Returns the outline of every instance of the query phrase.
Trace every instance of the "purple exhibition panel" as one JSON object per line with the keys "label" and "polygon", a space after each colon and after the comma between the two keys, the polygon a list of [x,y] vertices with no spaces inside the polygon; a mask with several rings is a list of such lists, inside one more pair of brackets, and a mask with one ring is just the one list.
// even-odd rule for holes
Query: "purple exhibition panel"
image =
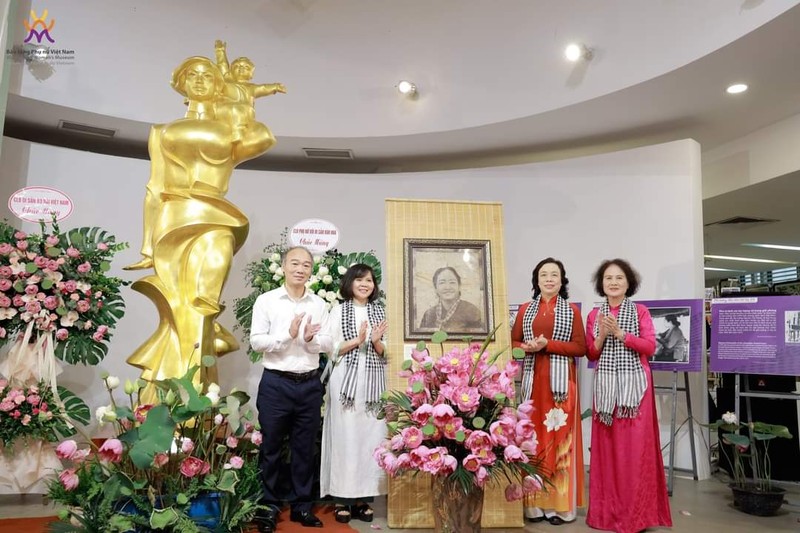
{"label": "purple exhibition panel", "polygon": [[[705,353],[703,342],[704,312],[702,299],[676,299],[674,300],[640,300],[635,302],[647,306],[652,318],[656,336],[656,350],[650,361],[651,370],[658,371],[698,372],[702,370],[702,359]],[[593,362],[589,362],[590,369],[595,366]],[[592,307],[597,307],[597,303]]]}
{"label": "purple exhibition panel", "polygon": [[716,299],[712,301],[712,325],[710,370],[717,372],[782,375],[793,376],[800,375],[800,296],[761,296]]}

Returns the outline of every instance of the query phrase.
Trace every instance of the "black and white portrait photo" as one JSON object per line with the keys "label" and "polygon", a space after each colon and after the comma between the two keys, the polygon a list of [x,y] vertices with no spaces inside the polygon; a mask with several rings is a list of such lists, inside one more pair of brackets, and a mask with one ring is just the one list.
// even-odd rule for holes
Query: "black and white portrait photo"
{"label": "black and white portrait photo", "polygon": [[405,239],[404,244],[405,339],[428,339],[434,331],[445,331],[451,336],[470,336],[476,338],[485,338],[493,328],[491,292],[491,259],[488,241]]}
{"label": "black and white portrait photo", "polygon": [[689,356],[691,313],[691,307],[649,307],[655,329],[656,335],[656,350],[652,360],[657,363],[689,363]]}
{"label": "black and white portrait photo", "polygon": [[785,311],[785,344],[800,344],[800,311]]}

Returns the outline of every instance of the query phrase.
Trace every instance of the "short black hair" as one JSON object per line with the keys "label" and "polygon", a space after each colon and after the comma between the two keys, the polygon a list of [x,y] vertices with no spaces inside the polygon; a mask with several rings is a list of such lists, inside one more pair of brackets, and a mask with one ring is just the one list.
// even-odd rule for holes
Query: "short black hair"
{"label": "short black hair", "polygon": [[444,272],[449,270],[453,273],[457,280],[459,287],[461,286],[461,278],[457,271],[452,267],[447,266],[437,269],[434,273],[432,279],[435,288],[439,276]]}
{"label": "short black hair", "polygon": [[559,268],[561,276],[561,286],[558,295],[566,301],[568,298],[568,285],[569,281],[566,275],[563,263],[559,260],[549,257],[539,262],[534,268],[532,274],[532,289],[534,293],[534,298],[539,295],[541,291],[538,284],[538,276],[539,272],[544,265],[550,263],[556,264]]}
{"label": "short black hair", "polygon": [[610,266],[614,265],[620,268],[625,275],[628,286],[625,296],[629,297],[634,295],[638,291],[640,283],[640,276],[627,260],[619,258],[604,260],[597,269],[594,274],[593,279],[595,291],[599,296],[604,297],[605,295],[603,288],[603,277],[605,272]]}
{"label": "short black hair", "polygon": [[373,268],[368,265],[362,263],[358,263],[350,266],[342,277],[341,282],[340,291],[341,295],[344,300],[349,300],[354,298],[352,287],[356,279],[370,274],[375,285],[373,291],[368,298],[368,302],[371,303],[377,300],[379,295],[378,287]]}

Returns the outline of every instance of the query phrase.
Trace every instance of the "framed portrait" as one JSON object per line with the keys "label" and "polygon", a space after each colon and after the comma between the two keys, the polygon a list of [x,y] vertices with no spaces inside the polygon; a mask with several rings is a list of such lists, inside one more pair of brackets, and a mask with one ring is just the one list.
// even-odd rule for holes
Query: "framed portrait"
{"label": "framed portrait", "polygon": [[458,240],[404,239],[404,335],[407,340],[429,339],[432,333],[440,330],[447,332],[450,337],[471,337],[477,339],[486,338],[494,328],[490,242],[486,240]]}

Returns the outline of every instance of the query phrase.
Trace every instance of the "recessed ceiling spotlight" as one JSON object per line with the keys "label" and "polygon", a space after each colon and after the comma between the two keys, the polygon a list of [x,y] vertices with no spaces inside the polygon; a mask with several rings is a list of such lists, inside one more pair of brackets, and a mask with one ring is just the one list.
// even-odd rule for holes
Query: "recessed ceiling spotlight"
{"label": "recessed ceiling spotlight", "polygon": [[571,62],[576,62],[581,59],[589,60],[592,56],[592,51],[583,44],[579,43],[570,43],[565,49],[564,54],[566,59]]}
{"label": "recessed ceiling spotlight", "polygon": [[396,86],[398,91],[402,94],[408,96],[414,96],[417,92],[417,88],[415,84],[409,81],[405,80],[401,80]]}
{"label": "recessed ceiling spotlight", "polygon": [[748,90],[748,85],[741,83],[736,83],[738,84],[733,84],[726,88],[726,92],[730,94],[737,94],[742,93]]}

